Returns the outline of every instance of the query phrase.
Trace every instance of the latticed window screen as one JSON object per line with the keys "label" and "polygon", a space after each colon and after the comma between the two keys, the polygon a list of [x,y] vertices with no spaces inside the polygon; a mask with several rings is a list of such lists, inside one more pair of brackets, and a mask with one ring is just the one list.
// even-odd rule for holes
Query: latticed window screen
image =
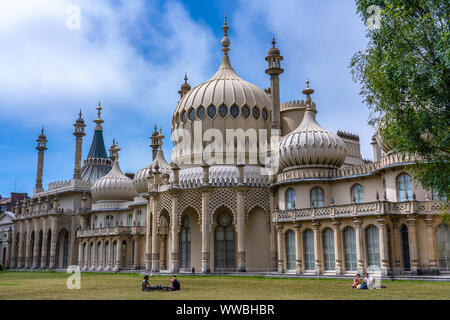
{"label": "latticed window screen", "polygon": [[239,115],[239,110],[238,106],[234,104],[234,105],[231,106],[230,110],[230,114],[231,114],[233,118],[237,118]]}
{"label": "latticed window screen", "polygon": [[367,227],[365,232],[366,238],[366,242],[367,258],[368,266],[375,265],[380,267],[380,256],[379,239],[378,228],[373,225],[369,225],[371,226]]}
{"label": "latticed window screen", "polygon": [[262,111],[262,116],[265,121],[268,119],[268,113],[266,108],[263,108]]}
{"label": "latticed window screen", "polygon": [[245,104],[242,108],[241,112],[244,117],[247,118],[250,116],[250,110],[248,106],[246,105]]}
{"label": "latticed window screen", "polygon": [[212,119],[215,117],[216,113],[216,109],[214,105],[210,105],[207,110],[208,116],[211,120]]}
{"label": "latticed window screen", "polygon": [[205,108],[202,106],[200,106],[197,110],[197,116],[199,119],[203,119],[205,116]]}
{"label": "latticed window screen", "polygon": [[401,201],[410,200],[412,199],[412,195],[411,178],[409,174],[403,173],[396,178],[397,190],[398,200]]}
{"label": "latticed window screen", "polygon": [[285,242],[286,248],[285,246],[286,258],[286,266],[287,270],[295,270],[296,268],[296,250],[295,235],[294,231],[290,230],[288,230],[285,234]]}
{"label": "latticed window screen", "polygon": [[223,118],[225,118],[227,116],[228,112],[228,108],[224,105],[222,104],[219,108],[219,115]]}
{"label": "latticed window screen", "polygon": [[356,236],[354,228],[350,227],[346,227],[348,228],[345,228],[343,233],[344,239],[344,250],[345,266],[345,270],[350,271],[355,271],[357,270],[357,266],[356,243]]}
{"label": "latticed window screen", "polygon": [[192,107],[189,111],[189,120],[193,121],[195,118],[195,111]]}
{"label": "latticed window screen", "polygon": [[335,258],[334,237],[334,233],[332,229],[331,228],[327,228],[323,231],[322,236],[323,249],[324,259],[324,266],[325,270],[334,270],[335,268]]}
{"label": "latticed window screen", "polygon": [[450,270],[450,233],[449,228],[447,224],[440,224],[436,230],[436,235],[438,255],[438,259],[439,269],[447,271]]}
{"label": "latticed window screen", "polygon": [[354,184],[352,187],[351,201],[355,203],[362,203],[363,201],[363,187],[359,184]]}
{"label": "latticed window screen", "polygon": [[305,270],[314,270],[315,268],[315,264],[314,243],[314,235],[312,229],[308,229],[304,231],[303,236],[303,244],[304,254],[305,266]]}
{"label": "latticed window screen", "polygon": [[258,107],[254,106],[256,107],[253,107],[252,112],[253,116],[255,119],[259,119],[260,115],[260,111],[259,111]]}

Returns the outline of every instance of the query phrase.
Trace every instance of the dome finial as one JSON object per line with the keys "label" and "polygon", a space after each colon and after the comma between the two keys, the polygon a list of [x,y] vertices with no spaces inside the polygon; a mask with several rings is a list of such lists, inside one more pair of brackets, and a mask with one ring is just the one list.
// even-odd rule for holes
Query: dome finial
{"label": "dome finial", "polygon": [[276,44],[274,33],[273,34],[273,39],[272,40],[273,48],[275,48],[275,44]]}
{"label": "dome finial", "polygon": [[228,48],[230,44],[230,41],[227,35],[229,28],[227,24],[226,14],[225,13],[224,20],[224,24],[222,28],[224,33],[224,36],[221,41],[222,47],[223,47],[222,50],[224,53],[224,55],[227,55],[227,53],[230,49]]}
{"label": "dome finial", "polygon": [[185,78],[184,76],[185,84],[187,84],[188,77],[187,76],[187,72],[185,72]]}
{"label": "dome finial", "polygon": [[101,102],[99,101],[98,103],[98,107],[96,108],[98,112],[98,118],[95,120],[93,121],[98,125],[95,128],[96,131],[100,130],[100,131],[102,130],[102,126],[100,125],[104,122],[101,118],[101,112],[102,108],[101,106]]}
{"label": "dome finial", "polygon": [[306,88],[301,92],[307,96],[305,100],[305,103],[308,105],[310,105],[311,101],[312,101],[310,95],[314,93],[314,89],[310,88],[309,85],[309,77],[306,82],[307,85]]}

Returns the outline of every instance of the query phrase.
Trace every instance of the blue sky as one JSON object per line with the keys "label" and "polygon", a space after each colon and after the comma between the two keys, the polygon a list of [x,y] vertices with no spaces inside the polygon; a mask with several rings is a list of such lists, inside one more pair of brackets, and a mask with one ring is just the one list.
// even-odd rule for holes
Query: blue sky
{"label": "blue sky", "polygon": [[[363,158],[372,158],[370,141],[373,130],[367,123],[369,110],[361,101],[358,85],[352,82],[349,65],[352,54],[366,47],[365,26],[357,15],[354,1],[331,0],[325,1],[285,0],[189,1],[125,0],[121,1],[91,0],[1,0],[0,6],[0,194],[5,197],[12,191],[32,193],[35,182],[37,152],[34,148],[42,125],[48,140],[44,169],[44,187],[51,181],[70,179],[73,173],[74,147],[73,124],[81,107],[87,125],[83,148],[83,158],[87,155],[92,137],[98,100],[103,104],[104,134],[107,149],[115,136],[121,148],[120,161],[122,172],[135,172],[151,162],[150,136],[156,123],[166,136],[164,147],[166,158],[170,157],[170,126],[172,114],[179,97],[177,92],[186,71],[192,87],[210,78],[219,66],[221,54],[220,43],[224,12],[228,16],[231,64],[241,77],[263,88],[270,86],[264,58],[271,46],[272,32],[276,35],[277,45],[284,57],[283,65],[285,72],[280,79],[281,101],[303,99],[302,91],[307,77],[316,91],[312,98],[316,102],[318,111],[317,120],[326,129],[335,132],[339,129],[360,134]],[[81,29],[67,29],[67,7],[77,5],[81,10]]]}

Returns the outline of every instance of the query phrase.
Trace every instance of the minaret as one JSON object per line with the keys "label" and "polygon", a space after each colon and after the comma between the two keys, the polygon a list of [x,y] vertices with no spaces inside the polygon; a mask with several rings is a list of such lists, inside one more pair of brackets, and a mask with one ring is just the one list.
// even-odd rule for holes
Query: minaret
{"label": "minaret", "polygon": [[150,139],[151,139],[151,143],[150,146],[153,150],[152,151],[152,163],[155,158],[156,157],[159,146],[159,134],[157,130],[157,126],[155,124],[154,131]]}
{"label": "minaret", "polygon": [[82,117],[82,113],[80,109],[79,117],[74,124],[75,130],[73,134],[76,138],[75,158],[73,179],[81,179],[81,170],[82,148],[82,140],[85,135],[84,129],[86,126]]}
{"label": "minaret", "polygon": [[37,170],[36,183],[34,193],[38,192],[43,191],[42,185],[43,175],[44,153],[45,150],[47,150],[46,145],[47,142],[46,137],[44,134],[44,128],[42,127],[41,133],[36,141],[37,141],[37,145],[36,150],[38,150],[38,159]]}
{"label": "minaret", "polygon": [[188,80],[187,75],[187,73],[185,73],[184,81],[185,81],[181,86],[180,90],[178,92],[180,95],[180,99],[188,92],[191,90],[191,86],[190,85],[187,81]]}
{"label": "minaret", "polygon": [[283,60],[283,56],[280,55],[279,49],[275,47],[276,42],[274,36],[272,41],[273,47],[269,49],[268,54],[265,59],[268,63],[268,69],[265,70],[266,73],[270,75],[270,93],[272,100],[273,108],[271,114],[271,118],[272,128],[280,129],[280,100],[279,79],[279,75],[285,71],[281,67],[281,60]]}

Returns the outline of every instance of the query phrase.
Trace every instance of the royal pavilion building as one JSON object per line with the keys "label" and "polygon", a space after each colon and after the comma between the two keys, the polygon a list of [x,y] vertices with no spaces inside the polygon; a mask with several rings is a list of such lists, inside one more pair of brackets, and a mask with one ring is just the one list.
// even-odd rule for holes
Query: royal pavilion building
{"label": "royal pavilion building", "polygon": [[72,179],[50,183],[46,189],[42,185],[47,138],[42,130],[37,140],[37,177],[33,196],[14,208],[15,219],[8,260],[10,269],[63,269],[74,264],[86,271],[140,270],[150,272],[253,272],[264,272],[306,275],[347,275],[374,270],[384,276],[442,274],[450,271],[450,230],[442,220],[445,204],[438,196],[415,182],[408,170],[415,160],[414,156],[398,154],[375,133],[372,139],[373,161],[362,159],[359,135],[340,131],[333,133],[323,128],[315,118],[322,108],[313,101],[314,92],[308,81],[302,99],[281,103],[279,78],[283,71],[281,54],[274,39],[266,57],[270,87],[264,90],[241,78],[231,66],[228,26],[225,20],[222,44],[223,57],[217,72],[208,80],[192,88],[186,78],[179,91],[180,99],[174,111],[171,126],[173,149],[169,160],[162,150],[164,136],[155,129],[151,137],[152,156],[147,166],[133,174],[123,173],[120,166],[120,148],[114,140],[107,153],[103,135],[102,105],[98,105],[93,138],[87,158],[82,161],[82,149],[86,126],[81,113],[74,123],[75,149],[74,173]]}

